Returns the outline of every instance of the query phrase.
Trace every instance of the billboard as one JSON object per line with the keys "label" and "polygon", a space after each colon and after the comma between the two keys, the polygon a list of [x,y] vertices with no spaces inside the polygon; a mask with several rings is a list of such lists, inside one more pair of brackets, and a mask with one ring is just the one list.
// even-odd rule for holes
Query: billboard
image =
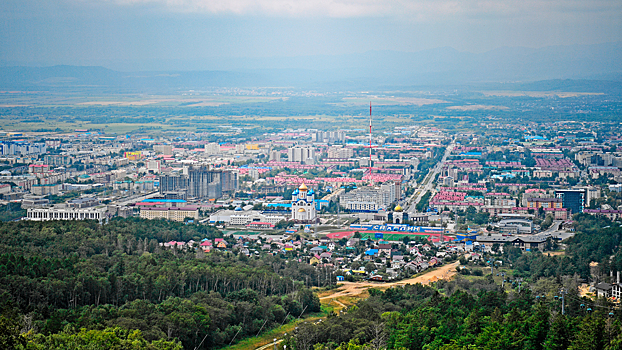
{"label": "billboard", "polygon": [[142,152],[140,151],[136,151],[134,152],[124,152],[124,157],[131,161],[133,161],[138,160],[142,158]]}

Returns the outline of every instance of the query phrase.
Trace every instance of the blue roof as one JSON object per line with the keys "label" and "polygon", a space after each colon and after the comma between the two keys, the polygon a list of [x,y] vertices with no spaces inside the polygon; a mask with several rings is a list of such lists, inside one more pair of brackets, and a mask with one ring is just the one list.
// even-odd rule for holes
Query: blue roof
{"label": "blue roof", "polygon": [[270,203],[266,204],[266,207],[283,207],[290,208],[291,206],[291,204],[287,203]]}
{"label": "blue roof", "polygon": [[146,199],[142,202],[150,203],[148,202],[159,202],[176,203],[184,203],[188,202],[186,200],[176,199]]}
{"label": "blue roof", "polygon": [[365,252],[366,255],[376,255],[378,253],[378,249],[370,249]]}

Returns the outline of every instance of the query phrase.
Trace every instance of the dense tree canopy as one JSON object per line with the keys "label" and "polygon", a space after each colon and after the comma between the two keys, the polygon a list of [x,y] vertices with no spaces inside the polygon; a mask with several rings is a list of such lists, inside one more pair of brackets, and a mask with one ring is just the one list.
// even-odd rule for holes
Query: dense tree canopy
{"label": "dense tree canopy", "polygon": [[[113,339],[114,344],[121,344],[135,338],[146,348],[161,349],[176,348],[165,341],[177,340],[186,348],[194,348],[202,342],[202,349],[218,347],[281,324],[306,312],[317,312],[320,308],[319,300],[303,283],[282,275],[288,270],[282,267],[275,268],[271,262],[218,251],[204,254],[194,248],[182,249],[165,248],[159,243],[173,240],[186,241],[222,237],[220,232],[208,226],[136,219],[117,219],[103,226],[93,221],[10,222],[0,224],[0,309],[15,321],[28,319],[33,335],[29,337],[29,348],[37,349],[73,339],[78,342],[91,337]],[[303,275],[289,274],[302,281]]]}

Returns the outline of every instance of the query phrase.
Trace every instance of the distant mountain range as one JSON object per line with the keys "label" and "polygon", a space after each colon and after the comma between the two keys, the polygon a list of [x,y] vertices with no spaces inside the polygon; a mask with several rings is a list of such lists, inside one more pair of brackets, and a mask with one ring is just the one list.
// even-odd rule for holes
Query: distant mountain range
{"label": "distant mountain range", "polygon": [[[131,71],[113,70],[98,66],[62,66],[40,67],[9,66],[0,64],[0,89],[107,89],[127,91],[162,91],[196,89],[215,87],[289,87],[304,89],[334,90],[395,88],[417,86],[464,85],[499,83],[510,84],[549,80],[561,81],[565,79],[622,82],[622,42],[591,45],[555,46],[537,49],[523,48],[502,48],[479,54],[458,51],[451,48],[441,48],[417,52],[371,51],[361,54],[304,57],[209,59],[200,61],[138,62],[102,62],[104,66],[120,68],[129,67]],[[579,87],[585,89],[585,83],[581,83]]]}

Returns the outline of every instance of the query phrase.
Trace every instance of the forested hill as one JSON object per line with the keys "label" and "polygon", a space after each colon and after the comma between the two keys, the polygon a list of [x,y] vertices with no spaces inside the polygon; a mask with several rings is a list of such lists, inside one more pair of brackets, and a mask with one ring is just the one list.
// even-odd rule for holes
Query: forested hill
{"label": "forested hill", "polygon": [[[186,349],[207,349],[220,347],[281,324],[305,313],[320,311],[319,299],[300,282],[276,274],[272,263],[261,259],[218,252],[206,254],[193,250],[176,250],[160,247],[159,242],[195,240],[199,242],[204,238],[223,237],[219,231],[208,226],[136,219],[116,219],[105,225],[87,221],[25,222],[0,223],[0,307],[2,314],[0,325],[1,341],[23,341],[25,337],[12,334],[14,330],[28,331],[28,348],[65,349],[67,344],[96,339],[112,339],[119,344],[130,344],[123,349],[174,348],[178,343]],[[138,339],[136,347],[131,347],[132,339]]]}
{"label": "forested hill", "polygon": [[[370,298],[362,301],[338,316],[329,317],[325,323],[302,325],[295,334],[287,338],[284,345],[297,350],[322,349],[336,350],[389,349],[461,350],[470,349],[571,349],[575,350],[592,349],[605,350],[622,349],[622,312],[616,304],[602,298],[596,300],[580,296],[577,286],[582,282],[595,280],[588,265],[592,262],[599,262],[601,277],[622,270],[622,254],[619,249],[622,239],[622,227],[606,218],[582,214],[574,216],[576,235],[566,242],[567,247],[562,257],[539,252],[522,252],[517,248],[506,245],[503,252],[486,258],[504,262],[493,277],[485,260],[466,263],[467,269],[488,274],[481,277],[459,277],[449,282],[441,281],[425,287],[420,285],[396,287],[384,291],[370,290]],[[561,288],[564,288],[564,314],[562,314]],[[500,280],[509,279],[502,288]],[[502,271],[507,277],[498,276]]]}
{"label": "forested hill", "polygon": [[[183,241],[222,237],[221,232],[209,226],[134,219],[114,219],[106,225],[88,221],[33,222],[0,222],[0,348],[35,349],[210,349],[221,348],[320,309],[319,298],[305,286],[321,283],[322,270],[283,256],[248,256],[216,251],[205,254],[201,251],[164,248],[158,243],[172,240]],[[431,286],[418,285],[393,288],[384,291],[370,290],[370,296],[339,315],[331,314],[324,322],[303,324],[281,344],[295,350],[380,348],[403,349],[586,349],[612,350],[622,348],[622,312],[608,301],[580,297],[577,287],[581,280],[592,278],[588,263],[600,262],[602,276],[622,269],[622,255],[619,249],[622,238],[622,227],[606,219],[582,214],[574,217],[577,234],[568,241],[564,256],[552,256],[538,252],[521,253],[517,248],[504,247],[504,252],[492,257],[504,261],[503,270],[514,280],[523,278],[520,292],[517,285],[501,287],[499,277],[491,275],[485,261],[468,263],[468,268],[484,273],[447,282],[440,281]],[[559,291],[565,287],[565,315],[561,315]]]}
{"label": "forested hill", "polygon": [[490,279],[478,282],[459,279],[451,282],[438,284],[448,296],[441,294],[433,288],[419,285],[392,288],[384,292],[371,290],[371,297],[352,308],[342,316],[329,317],[325,323],[301,325],[294,336],[285,339],[286,349],[307,350],[313,349],[350,350],[377,349],[476,350],[520,350],[524,349],[553,350],[613,350],[622,348],[622,325],[619,313],[609,317],[612,307],[604,303],[590,304],[591,312],[585,307],[581,307],[582,300],[567,297],[565,315],[561,315],[561,300],[551,297],[537,299],[527,288],[518,293],[506,293]]}

